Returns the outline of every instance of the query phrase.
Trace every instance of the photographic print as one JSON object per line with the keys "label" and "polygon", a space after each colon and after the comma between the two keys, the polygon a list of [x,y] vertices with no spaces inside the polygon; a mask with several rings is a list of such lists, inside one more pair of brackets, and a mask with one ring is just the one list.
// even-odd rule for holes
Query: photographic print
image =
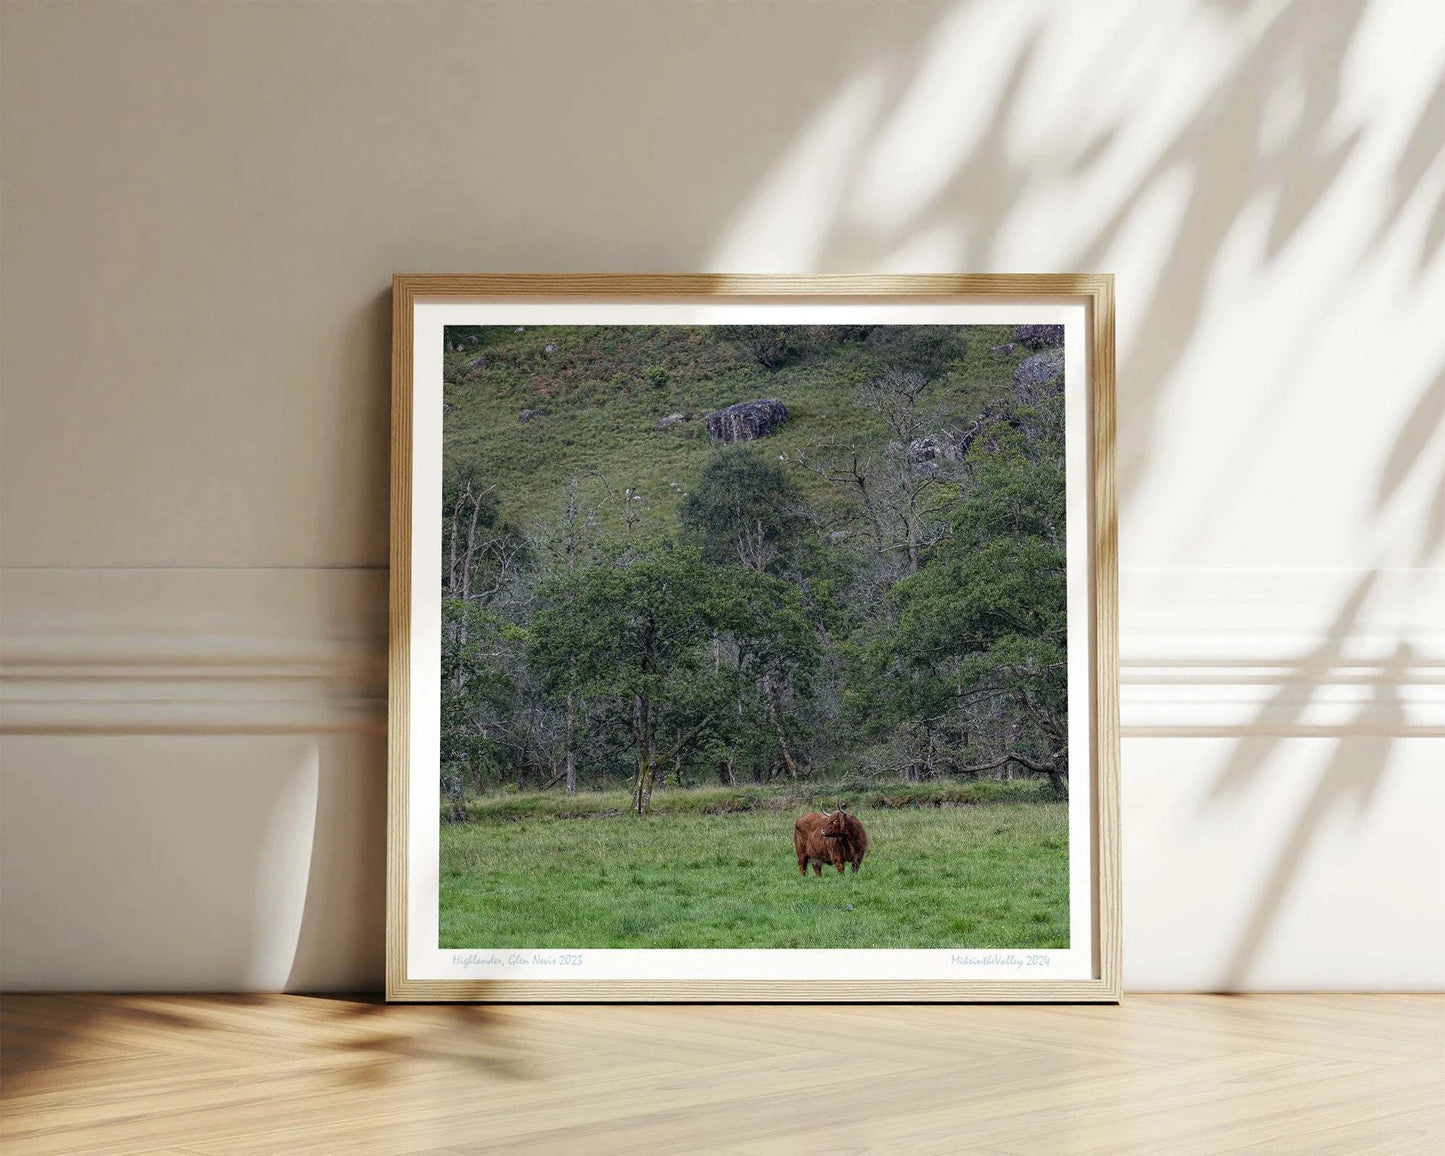
{"label": "photographic print", "polygon": [[1032,305],[801,302],[791,308],[740,301],[474,301],[428,304],[419,293],[412,335],[414,477],[408,487],[411,633],[406,829],[420,835],[424,917],[398,929],[434,973],[395,978],[452,985],[441,993],[474,998],[718,998],[906,998],[909,980],[937,998],[981,998],[991,982],[1100,994],[1096,739],[1091,709],[1087,356],[1086,310]]}

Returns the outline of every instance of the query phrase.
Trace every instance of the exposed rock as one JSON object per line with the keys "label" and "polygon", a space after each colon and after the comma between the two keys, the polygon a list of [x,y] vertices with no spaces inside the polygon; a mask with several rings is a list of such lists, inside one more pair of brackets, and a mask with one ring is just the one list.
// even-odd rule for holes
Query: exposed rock
{"label": "exposed rock", "polygon": [[480,354],[463,362],[460,368],[462,372],[470,372],[471,370],[484,367],[486,363],[485,355]]}
{"label": "exposed rock", "polygon": [[655,428],[660,429],[665,429],[689,421],[685,414],[675,413],[659,419],[655,423]]}
{"label": "exposed rock", "polygon": [[959,445],[955,437],[950,434],[931,434],[911,441],[908,446],[908,462],[921,472],[928,472],[938,469],[943,462],[955,462],[959,456]]}
{"label": "exposed rock", "polygon": [[1014,371],[1013,378],[1014,386],[1026,389],[1036,389],[1050,384],[1063,376],[1065,357],[1062,349],[1053,349],[1033,355],[1019,364]]}
{"label": "exposed rock", "polygon": [[788,420],[789,414],[781,400],[772,398],[735,404],[708,414],[705,419],[710,440],[716,443],[731,444],[750,441],[769,435]]}
{"label": "exposed rock", "polygon": [[541,408],[529,408],[522,411],[517,420],[521,423],[526,423],[538,418],[546,415],[548,411]]}
{"label": "exposed rock", "polygon": [[1020,325],[1015,328],[1014,336],[1016,341],[1033,350],[1062,346],[1064,341],[1064,325],[1037,325]]}
{"label": "exposed rock", "polygon": [[554,353],[558,349],[556,343],[547,343],[544,348],[544,352],[548,354]]}
{"label": "exposed rock", "polygon": [[1011,342],[994,346],[989,348],[988,353],[996,355],[1005,356],[1012,355],[1018,348],[1018,343]]}

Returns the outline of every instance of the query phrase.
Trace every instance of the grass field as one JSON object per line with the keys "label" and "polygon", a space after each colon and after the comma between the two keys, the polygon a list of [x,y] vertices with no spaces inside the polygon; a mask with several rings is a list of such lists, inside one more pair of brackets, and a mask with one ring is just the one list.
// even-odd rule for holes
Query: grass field
{"label": "grass field", "polygon": [[714,804],[724,792],[675,792],[714,798],[642,820],[626,814],[622,795],[555,799],[529,810],[474,808],[473,821],[441,827],[440,945],[443,949],[556,948],[1064,948],[1069,944],[1067,865],[1067,804],[1060,802],[991,802],[918,806],[918,799],[892,798],[889,805],[856,808],[870,835],[870,849],[861,873],[798,876],[792,843],[792,821],[805,807],[781,809],[779,797],[763,797],[754,809],[730,810]]}

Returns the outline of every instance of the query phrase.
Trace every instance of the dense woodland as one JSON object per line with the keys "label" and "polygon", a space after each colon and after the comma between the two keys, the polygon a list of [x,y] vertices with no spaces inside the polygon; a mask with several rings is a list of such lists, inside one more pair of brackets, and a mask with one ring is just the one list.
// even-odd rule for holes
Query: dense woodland
{"label": "dense woodland", "polygon": [[[446,333],[441,779],[447,804],[501,789],[571,791],[629,786],[635,811],[647,812],[655,788],[801,779],[824,784],[1034,775],[1061,795],[1067,788],[1062,332],[1048,327],[834,326],[828,327],[452,327]],[[783,402],[757,430],[706,421],[709,412],[770,398]]]}

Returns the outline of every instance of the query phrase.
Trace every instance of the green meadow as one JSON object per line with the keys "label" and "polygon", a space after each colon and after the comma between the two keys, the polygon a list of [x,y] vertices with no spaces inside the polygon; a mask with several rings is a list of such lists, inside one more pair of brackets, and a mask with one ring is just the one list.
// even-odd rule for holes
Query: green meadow
{"label": "green meadow", "polygon": [[981,803],[921,798],[921,792],[864,796],[852,807],[869,831],[870,849],[860,873],[798,876],[792,842],[793,819],[809,807],[769,792],[672,791],[656,796],[650,817],[629,815],[624,793],[581,793],[574,798],[518,799],[474,807],[467,821],[441,825],[440,947],[447,949],[549,948],[1065,948],[1069,943],[1066,803],[1025,800],[1030,783],[1015,794],[983,791]]}

